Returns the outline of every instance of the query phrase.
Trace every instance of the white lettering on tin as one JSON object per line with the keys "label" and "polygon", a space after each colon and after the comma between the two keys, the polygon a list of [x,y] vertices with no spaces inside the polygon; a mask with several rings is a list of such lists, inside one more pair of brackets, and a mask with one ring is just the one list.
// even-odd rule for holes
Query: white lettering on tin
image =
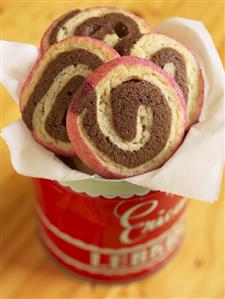
{"label": "white lettering on tin", "polygon": [[[152,218],[152,213],[156,210],[158,206],[158,200],[153,200],[139,203],[131,207],[129,207],[121,213],[119,211],[120,208],[126,206],[130,202],[123,201],[118,203],[114,210],[114,215],[120,219],[120,224],[124,229],[121,233],[119,238],[120,238],[121,243],[126,244],[132,244],[140,241],[145,238],[147,233],[155,230],[156,229],[161,227],[171,220],[175,216],[183,209],[186,201],[186,199],[182,199],[172,208],[167,211],[161,209],[157,214],[156,218]],[[135,233],[139,236],[135,237],[131,237],[131,234],[137,232]],[[141,212],[138,212],[141,208],[145,210]],[[148,217],[148,220],[145,218]]]}
{"label": "white lettering on tin", "polygon": [[[151,242],[146,243],[139,245],[139,249],[133,251],[131,246],[130,252],[128,251],[122,252],[118,254],[111,252],[111,254],[104,254],[100,252],[90,252],[90,265],[97,268],[100,267],[106,271],[109,269],[117,271],[121,270],[125,270],[126,268],[133,269],[145,268],[147,265],[156,263],[166,258],[177,246],[180,242],[183,236],[184,230],[183,221],[177,223],[171,228],[163,235]],[[129,273],[129,270],[126,271]]]}

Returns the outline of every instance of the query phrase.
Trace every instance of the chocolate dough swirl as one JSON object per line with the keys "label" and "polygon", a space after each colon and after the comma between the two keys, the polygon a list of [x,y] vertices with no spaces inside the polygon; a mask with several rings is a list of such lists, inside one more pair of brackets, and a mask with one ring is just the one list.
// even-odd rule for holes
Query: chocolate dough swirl
{"label": "chocolate dough swirl", "polygon": [[169,63],[173,63],[175,68],[175,74],[174,78],[177,83],[180,87],[184,95],[185,100],[187,101],[188,95],[188,87],[186,81],[186,66],[183,58],[181,54],[174,49],[169,47],[165,47],[157,51],[151,58],[152,61],[156,64],[162,68],[163,68],[165,64]]}
{"label": "chocolate dough swirl", "polygon": [[98,124],[96,106],[96,93],[94,89],[92,89],[79,105],[75,105],[75,112],[79,114],[85,109],[85,113],[82,122],[83,129],[97,148],[113,161],[128,168],[135,168],[149,161],[158,155],[162,151],[166,144],[170,133],[171,123],[172,118],[170,109],[164,96],[159,88],[151,83],[144,80],[129,80],[119,85],[111,90],[110,101],[112,112],[113,125],[116,132],[123,140],[132,140],[136,134],[137,119],[138,109],[141,104],[151,108],[153,120],[150,130],[150,138],[138,151],[126,151],[121,149],[111,142],[110,139],[103,134]]}
{"label": "chocolate dough swirl", "polygon": [[81,11],[79,10],[75,10],[73,11],[72,11],[65,15],[61,20],[56,23],[56,25],[55,25],[50,33],[49,38],[49,45],[53,45],[54,44],[57,42],[57,36],[58,32],[61,28],[62,27],[63,29],[63,25],[69,20],[75,16]]}
{"label": "chocolate dough swirl", "polygon": [[[91,70],[94,70],[104,62],[96,55],[90,52],[83,49],[77,49],[60,54],[49,63],[47,67],[42,74],[40,79],[35,86],[33,91],[28,100],[24,110],[22,113],[22,117],[25,123],[30,130],[32,130],[32,120],[34,111],[36,106],[39,102],[44,96],[47,92],[53,83],[56,76],[65,68],[70,65],[74,65],[75,66],[79,64],[87,65]],[[65,122],[67,110],[72,97],[78,88],[82,83],[85,78],[81,75],[76,75],[70,79],[64,87],[58,94],[55,99],[54,103],[45,123],[45,128],[49,135],[64,142],[70,142],[67,134]]]}
{"label": "chocolate dough swirl", "polygon": [[141,34],[137,23],[128,16],[118,13],[110,13],[100,17],[92,17],[88,19],[76,27],[74,31],[74,35],[78,35],[89,36],[101,40],[103,40],[107,34],[116,34],[120,39],[114,47],[120,55],[129,55],[130,50],[133,45],[141,36]]}

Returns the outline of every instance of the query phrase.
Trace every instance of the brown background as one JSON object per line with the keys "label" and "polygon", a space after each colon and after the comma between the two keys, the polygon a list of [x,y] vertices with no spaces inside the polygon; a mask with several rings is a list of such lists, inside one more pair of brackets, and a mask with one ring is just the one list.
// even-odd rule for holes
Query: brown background
{"label": "brown background", "polygon": [[[29,178],[18,175],[12,168],[7,147],[1,140],[1,166],[3,170],[1,178],[1,222],[3,247],[2,264],[3,284],[2,295],[4,299],[11,298],[110,298],[201,298],[224,298],[224,201],[224,189],[220,194],[220,198],[214,205],[210,205],[191,200],[188,210],[188,232],[184,245],[176,258],[161,271],[152,276],[140,281],[125,285],[109,286],[81,281],[64,272],[49,259],[41,245],[37,236],[32,204],[33,196],[31,182]],[[101,5],[106,5],[127,8],[144,16],[152,26],[169,17],[178,16],[202,20],[211,34],[223,61],[224,45],[224,2],[214,1],[79,1],[5,1],[1,9],[2,39],[30,43],[38,45],[41,35],[52,20],[70,9]],[[3,101],[1,112],[1,128],[20,117],[17,105],[12,100],[6,90],[1,87],[1,97]]]}

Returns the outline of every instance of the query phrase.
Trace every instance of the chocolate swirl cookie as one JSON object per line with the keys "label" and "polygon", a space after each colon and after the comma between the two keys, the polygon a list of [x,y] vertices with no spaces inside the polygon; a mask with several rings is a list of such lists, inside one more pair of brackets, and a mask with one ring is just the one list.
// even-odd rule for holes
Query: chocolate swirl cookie
{"label": "chocolate swirl cookie", "polygon": [[152,33],[150,34],[145,34],[134,44],[129,53],[131,55],[148,59],[152,61],[173,76],[183,92],[187,105],[187,114],[188,118],[187,127],[189,127],[198,120],[201,110],[204,96],[203,87],[203,80],[200,68],[198,63],[190,51],[176,40],[161,34]]}
{"label": "chocolate swirl cookie", "polygon": [[29,76],[23,87],[20,98],[20,106],[22,114],[22,118],[29,130],[31,130],[34,137],[38,142],[48,149],[56,153],[64,155],[75,155],[74,149],[68,138],[66,127],[66,115],[68,106],[72,97],[84,80],[91,72],[104,63],[119,56],[116,51],[102,42],[88,37],[73,37],[56,44],[51,47],[39,58]]}
{"label": "chocolate swirl cookie", "polygon": [[156,168],[163,164],[174,152],[182,140],[186,123],[186,108],[183,95],[179,87],[173,79],[153,63],[143,59],[134,57],[122,57],[103,65],[86,78],[85,82],[72,99],[67,116],[67,129],[69,137],[79,158],[91,169],[100,175],[107,178],[122,178],[140,174]]}
{"label": "chocolate swirl cookie", "polygon": [[146,22],[141,18],[125,10],[116,9],[114,8],[99,7],[97,8],[92,8],[81,11],[77,10],[69,12],[54,22],[49,28],[43,37],[41,43],[41,48],[43,52],[51,45],[59,41],[75,35],[82,36],[90,36],[97,39],[102,40],[117,50],[120,55],[127,55],[134,42],[140,38],[142,34],[147,33],[150,29]]}

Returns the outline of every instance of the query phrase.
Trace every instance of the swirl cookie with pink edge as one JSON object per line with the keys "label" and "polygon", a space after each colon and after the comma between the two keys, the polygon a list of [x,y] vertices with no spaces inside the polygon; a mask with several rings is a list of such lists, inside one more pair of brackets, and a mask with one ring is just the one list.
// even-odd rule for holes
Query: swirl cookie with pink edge
{"label": "swirl cookie with pink edge", "polygon": [[68,105],[72,97],[87,76],[98,67],[106,62],[116,58],[119,56],[117,52],[103,42],[87,37],[73,37],[56,44],[51,47],[38,59],[22,89],[20,97],[20,107],[22,114],[22,118],[28,128],[32,133],[35,139],[46,148],[56,153],[69,156],[75,155],[75,151],[68,137],[66,127],[66,116]]}
{"label": "swirl cookie with pink edge", "polygon": [[146,21],[128,11],[114,8],[100,7],[95,8],[91,8],[81,11],[76,10],[69,12],[54,22],[48,29],[44,35],[41,42],[41,48],[43,52],[51,45],[57,42],[74,35],[81,36],[89,36],[103,41],[117,50],[120,55],[126,55],[134,42],[140,38],[142,34],[149,32],[150,28],[146,22]]}
{"label": "swirl cookie with pink edge", "polygon": [[188,128],[198,120],[203,103],[204,95],[204,84],[201,70],[198,63],[192,53],[184,46],[175,40],[167,36],[156,33],[149,34],[145,34],[134,44],[129,53],[131,55],[144,58],[150,60],[162,68],[171,75],[172,75],[180,87],[184,95],[187,105],[187,115],[188,119],[187,124]]}
{"label": "swirl cookie with pink edge", "polygon": [[100,67],[89,76],[73,98],[70,105],[67,116],[67,127],[68,135],[74,147],[79,158],[91,169],[103,177],[108,178],[122,178],[137,175],[154,169],[165,163],[178,147],[182,140],[186,124],[186,107],[184,98],[181,90],[173,78],[152,62],[136,57],[123,57],[107,63]]}

